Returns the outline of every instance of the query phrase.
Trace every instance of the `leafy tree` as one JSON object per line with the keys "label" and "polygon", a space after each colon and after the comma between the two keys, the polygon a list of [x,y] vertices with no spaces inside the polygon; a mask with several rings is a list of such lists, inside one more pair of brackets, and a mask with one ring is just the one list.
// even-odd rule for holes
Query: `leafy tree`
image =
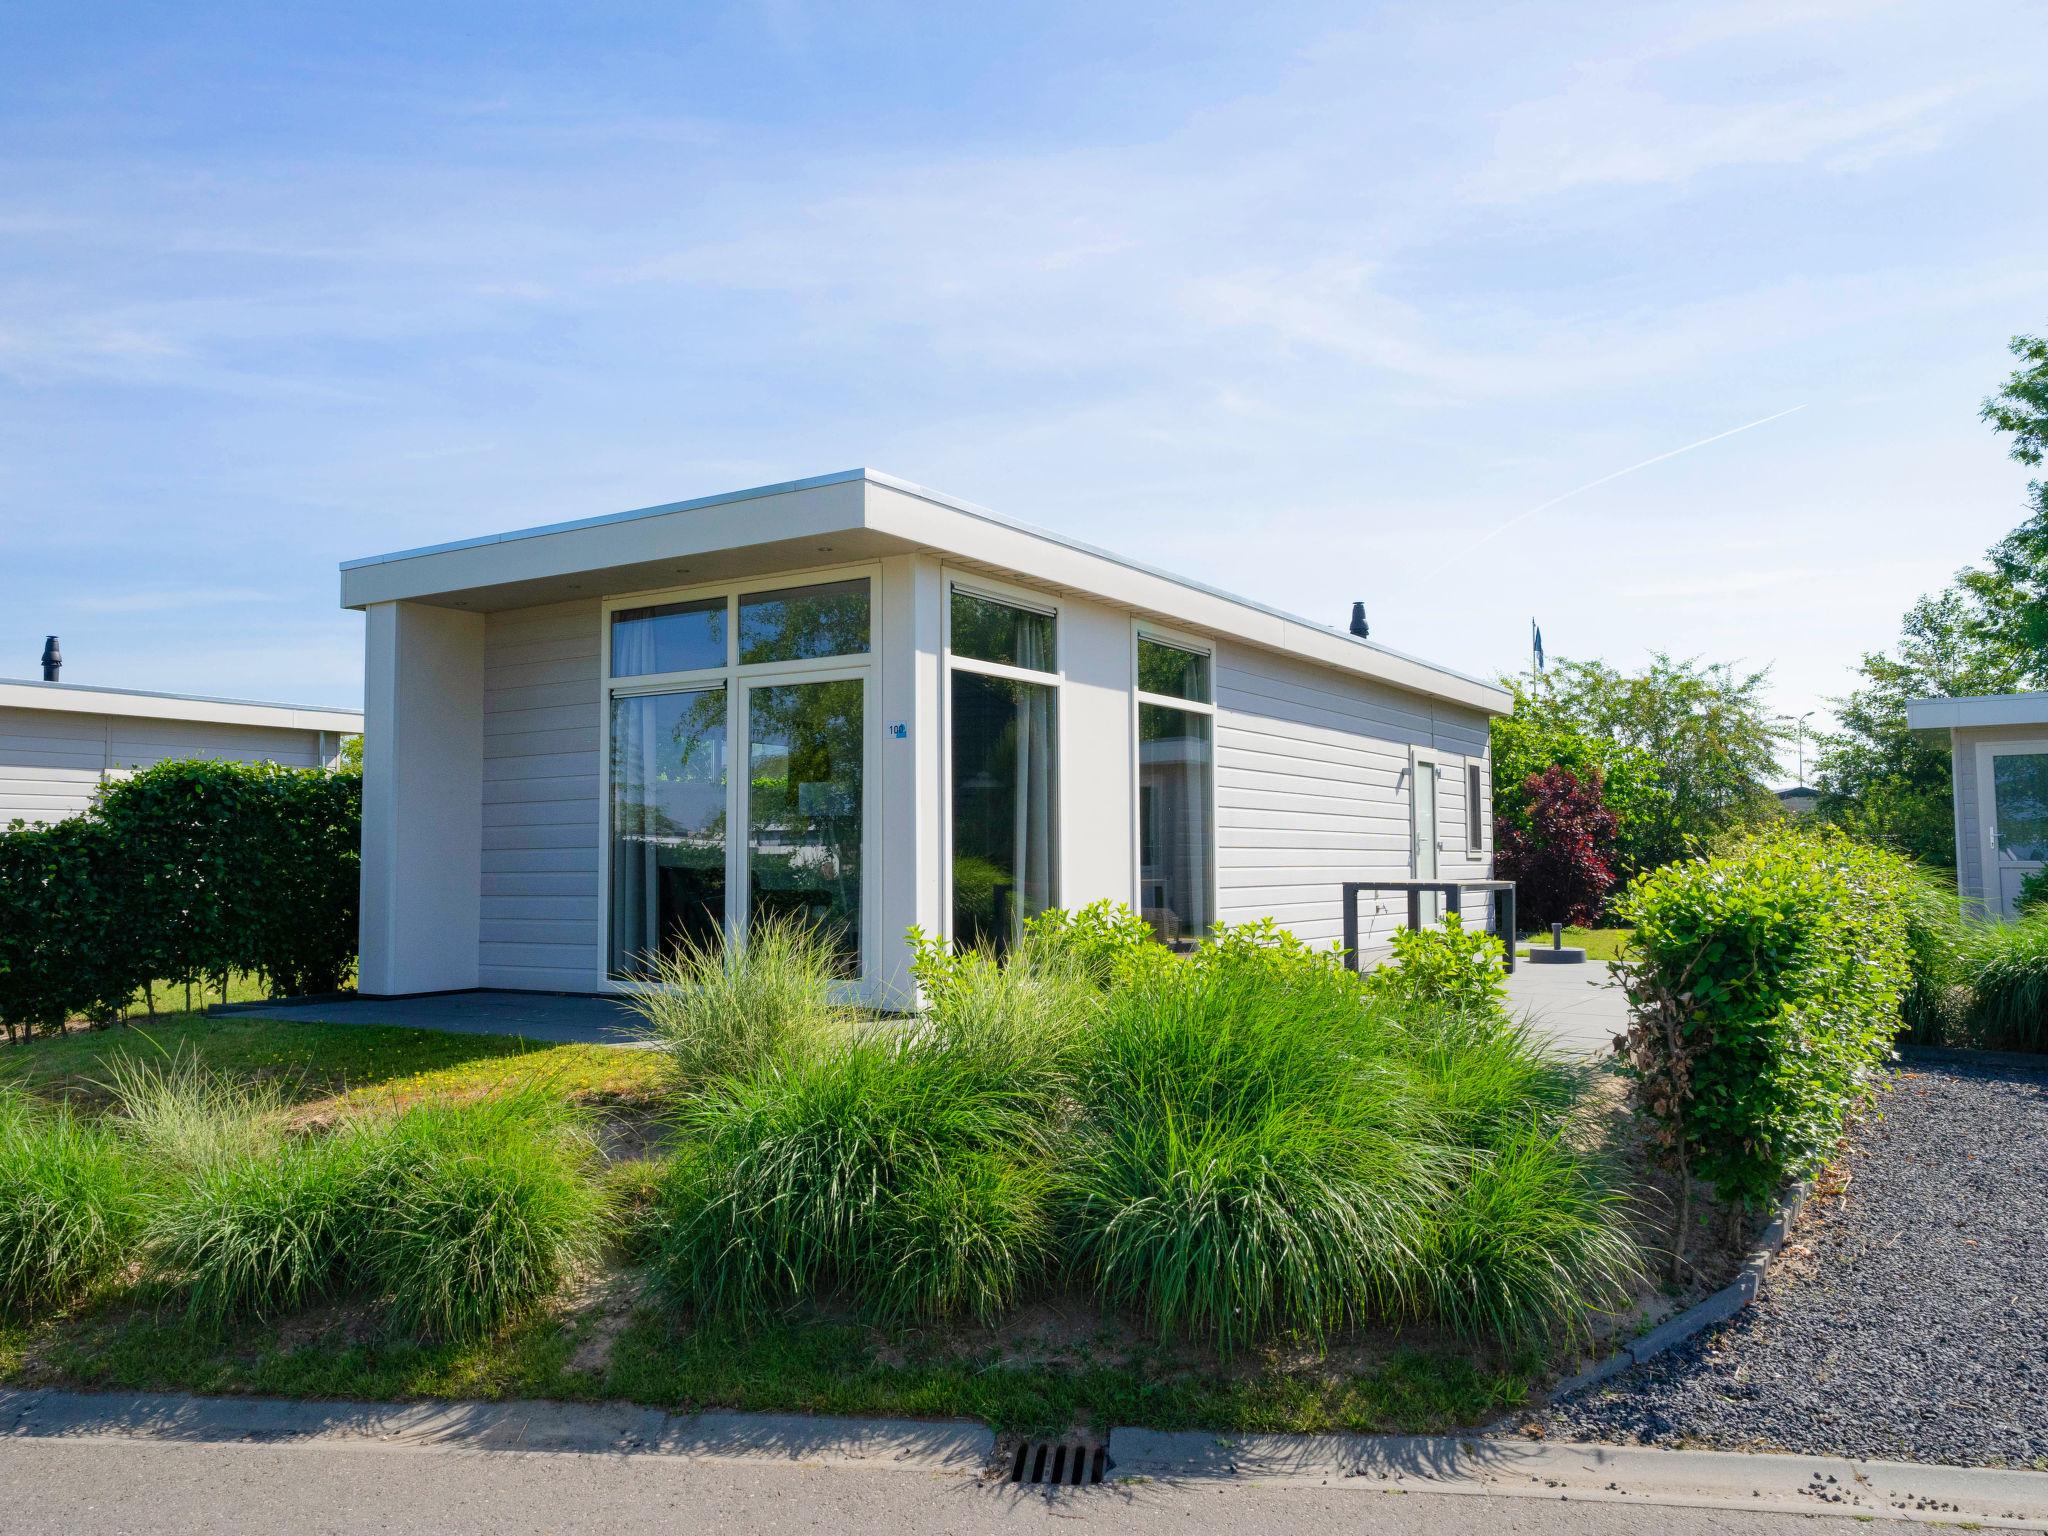
{"label": "leafy tree", "polygon": [[[1649,668],[1631,676],[1598,661],[1559,660],[1543,673],[1514,681],[1515,714],[1496,726],[1515,752],[1517,731],[1526,730],[1558,754],[1574,749],[1572,737],[1588,743],[1617,822],[1615,858],[1618,874],[1626,879],[1686,856],[1720,835],[1756,824],[1776,811],[1766,781],[1777,772],[1777,750],[1783,738],[1764,695],[1769,673],[1654,654]],[[1506,777],[1496,761],[1496,782]],[[1562,754],[1551,761],[1572,765]]]}
{"label": "leafy tree", "polygon": [[[1936,597],[1924,597],[1906,614],[1895,653],[1866,653],[1859,668],[1863,685],[1835,703],[1841,728],[1822,737],[1816,775],[1819,815],[1858,834],[1883,840],[1924,861],[1948,867],[1955,862],[1950,759],[1946,742],[1917,738],[1907,727],[1905,705],[1910,698],[2006,692],[2048,685],[2048,482],[2029,484],[2030,516],[1988,552],[1984,567],[1959,571],[1954,584]],[[1982,408],[1982,418],[2012,438],[2011,457],[2038,466],[2048,452],[2048,338],[2018,336],[2010,346],[2023,365]]]}
{"label": "leafy tree", "polygon": [[[2048,481],[2034,480],[2028,485],[2029,516],[1986,554],[1987,569],[1965,571],[1958,579],[1980,604],[1980,624],[1988,637],[1994,632],[2023,648],[2030,657],[2030,669],[2037,674],[2048,671]],[[2022,336],[2013,337],[2009,349],[2022,363],[1998,394],[1984,401],[1980,416],[2000,432],[2011,435],[2010,458],[2029,466],[2040,466],[2048,452],[2048,337]]]}
{"label": "leafy tree", "polygon": [[1538,929],[1554,924],[1589,925],[1597,921],[1616,879],[1610,856],[1617,827],[1616,819],[1603,800],[1597,769],[1583,779],[1555,764],[1526,782],[1529,827],[1503,826],[1498,831],[1497,866],[1502,877],[1516,881],[1518,912],[1527,927]]}
{"label": "leafy tree", "polygon": [[1905,616],[1896,651],[1867,653],[1860,664],[1863,686],[1835,702],[1840,728],[1820,737],[1816,769],[1817,811],[1821,818],[1863,837],[1885,842],[1921,861],[1946,867],[1955,863],[1950,754],[1947,742],[1914,734],[1907,726],[1906,703],[1915,698],[2013,691],[2029,679],[2027,659],[2011,630],[1987,624],[1983,601],[1960,584],[1934,597],[1922,597]]}
{"label": "leafy tree", "polygon": [[1645,752],[1582,729],[1560,716],[1525,678],[1503,679],[1514,696],[1514,713],[1494,720],[1491,733],[1495,823],[1501,840],[1513,833],[1531,833],[1531,787],[1550,767],[1561,767],[1581,782],[1593,780],[1600,782],[1604,802],[1616,825],[1603,853],[1624,878],[1647,867],[1634,862],[1657,824],[1663,793],[1658,786],[1654,763]]}

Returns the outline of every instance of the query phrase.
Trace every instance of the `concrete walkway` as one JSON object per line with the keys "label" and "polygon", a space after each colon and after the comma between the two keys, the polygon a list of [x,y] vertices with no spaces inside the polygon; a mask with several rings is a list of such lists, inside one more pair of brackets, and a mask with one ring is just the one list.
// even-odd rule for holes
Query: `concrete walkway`
{"label": "concrete walkway", "polygon": [[1626,1029],[1628,1020],[1626,997],[1613,979],[1610,965],[1591,959],[1577,965],[1547,965],[1521,961],[1507,982],[1511,1009],[1571,1053],[1599,1056],[1611,1051],[1614,1038]]}
{"label": "concrete walkway", "polygon": [[614,997],[493,990],[482,990],[394,999],[377,999],[342,996],[329,999],[223,1005],[208,1010],[210,1016],[255,1018],[288,1022],[377,1025],[431,1029],[455,1033],[515,1036],[546,1043],[642,1046],[639,1017]]}
{"label": "concrete walkway", "polygon": [[[318,1000],[231,1004],[208,1009],[210,1016],[273,1019],[277,1021],[400,1026],[460,1033],[514,1036],[545,1043],[642,1046],[639,1017],[615,997],[479,990],[399,999],[370,999],[347,996]],[[1570,1052],[1603,1055],[1626,1024],[1626,1004],[1605,963],[1590,961],[1581,965],[1549,966],[1523,962],[1507,981],[1511,1008]]]}

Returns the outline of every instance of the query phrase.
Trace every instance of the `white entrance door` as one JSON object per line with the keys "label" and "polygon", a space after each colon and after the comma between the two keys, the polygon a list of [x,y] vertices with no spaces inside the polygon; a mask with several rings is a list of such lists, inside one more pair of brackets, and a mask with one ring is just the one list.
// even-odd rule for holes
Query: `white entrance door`
{"label": "white entrance door", "polygon": [[[1415,879],[1432,880],[1439,877],[1438,809],[1437,804],[1437,767],[1433,759],[1416,759],[1413,768],[1413,847],[1412,870]],[[1420,916],[1424,924],[1433,926],[1440,920],[1442,909],[1441,893],[1427,893],[1421,897]]]}
{"label": "white entrance door", "polygon": [[2021,885],[2048,862],[2048,743],[1984,743],[1978,749],[1979,787],[1989,812],[1984,817],[1986,904],[1995,915],[2009,919],[2016,916]]}

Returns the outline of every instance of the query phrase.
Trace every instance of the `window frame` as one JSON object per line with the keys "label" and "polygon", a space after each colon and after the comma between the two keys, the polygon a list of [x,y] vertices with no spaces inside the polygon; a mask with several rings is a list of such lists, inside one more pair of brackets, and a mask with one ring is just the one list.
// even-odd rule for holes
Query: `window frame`
{"label": "window frame", "polygon": [[1468,857],[1481,861],[1487,856],[1486,819],[1481,809],[1486,797],[1484,792],[1488,770],[1484,759],[1468,758],[1465,765],[1466,824]]}
{"label": "window frame", "polygon": [[[1149,704],[1207,716],[1210,720],[1207,821],[1208,825],[1207,902],[1211,925],[1221,920],[1218,823],[1219,769],[1218,647],[1215,640],[1144,619],[1131,620],[1128,657],[1131,701],[1128,713],[1128,740],[1130,744],[1129,804],[1131,811],[1131,876],[1129,900],[1132,910],[1142,915],[1144,888],[1140,706]],[[1139,688],[1141,639],[1207,656],[1209,699],[1200,701],[1146,691]]]}
{"label": "window frame", "polygon": [[[882,951],[877,928],[881,884],[875,860],[881,844],[881,765],[878,674],[883,584],[880,562],[861,562],[606,595],[599,600],[598,868],[596,966],[599,991],[630,994],[647,991],[652,984],[640,978],[614,976],[609,969],[613,784],[611,778],[612,700],[620,697],[678,692],[723,685],[726,690],[726,940],[743,944],[751,905],[747,818],[748,692],[756,684],[862,680],[861,914],[857,927],[858,965],[853,977],[834,985],[835,994],[859,1000],[873,988]],[[867,650],[856,654],[771,662],[739,663],[739,602],[746,595],[864,578],[868,581],[869,627]],[[615,677],[612,672],[612,619],[615,611],[720,596],[727,602],[726,661],[721,667]]]}
{"label": "window frame", "polygon": [[[978,572],[942,564],[940,573],[939,690],[938,704],[939,788],[940,933],[949,944],[953,942],[954,886],[954,766],[952,722],[954,670],[1051,687],[1054,691],[1057,726],[1053,810],[1056,854],[1051,907],[1064,907],[1068,861],[1064,847],[1068,744],[1063,695],[1068,652],[1064,602],[1052,595],[985,576]],[[1046,672],[956,655],[952,646],[952,601],[954,590],[1053,618],[1055,670]]]}

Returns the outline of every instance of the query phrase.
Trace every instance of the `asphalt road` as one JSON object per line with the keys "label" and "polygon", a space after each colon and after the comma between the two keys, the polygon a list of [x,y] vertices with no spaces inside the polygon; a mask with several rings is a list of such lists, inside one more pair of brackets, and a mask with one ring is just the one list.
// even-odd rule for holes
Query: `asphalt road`
{"label": "asphalt road", "polygon": [[604,1533],[886,1532],[890,1536],[1033,1530],[1151,1532],[1373,1536],[1377,1533],[1620,1536],[1653,1528],[1659,1536],[1869,1533],[1869,1521],[1824,1516],[1471,1495],[1399,1494],[1308,1484],[1227,1485],[1145,1483],[1093,1490],[1018,1493],[949,1474],[847,1466],[649,1456],[508,1453],[365,1446],[228,1444],[149,1440],[24,1438],[0,1442],[0,1529],[15,1536],[138,1536],[144,1533],[436,1533]]}

